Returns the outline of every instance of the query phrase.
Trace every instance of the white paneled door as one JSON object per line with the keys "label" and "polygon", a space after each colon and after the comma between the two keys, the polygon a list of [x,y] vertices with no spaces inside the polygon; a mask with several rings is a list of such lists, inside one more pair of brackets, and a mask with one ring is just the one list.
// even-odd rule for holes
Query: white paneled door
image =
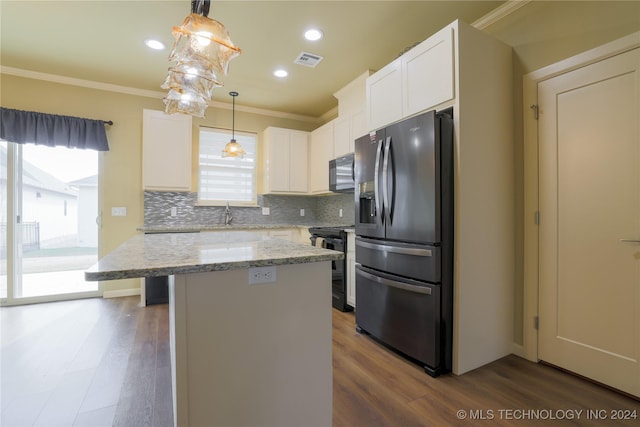
{"label": "white paneled door", "polygon": [[538,86],[539,116],[540,253],[539,290],[539,355],[540,359],[640,397],[640,49],[635,49],[541,82]]}

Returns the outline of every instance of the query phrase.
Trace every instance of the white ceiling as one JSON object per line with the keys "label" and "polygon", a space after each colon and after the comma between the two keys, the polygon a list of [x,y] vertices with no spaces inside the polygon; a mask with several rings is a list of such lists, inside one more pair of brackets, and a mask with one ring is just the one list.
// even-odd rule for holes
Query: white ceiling
{"label": "white ceiling", "polygon": [[[234,42],[244,52],[230,63],[229,74],[221,79],[225,86],[214,91],[214,101],[231,103],[230,90],[239,92],[236,105],[316,117],[325,114],[337,105],[333,93],[367,70],[376,70],[392,60],[406,48],[426,38],[455,19],[471,23],[501,5],[505,1],[211,1],[210,17],[226,25]],[[8,67],[159,92],[169,65],[167,58],[173,40],[171,28],[180,24],[190,12],[191,0],[110,0],[60,1],[0,0],[0,65]],[[303,51],[321,55],[325,59],[314,69],[294,64],[295,57]],[[326,35],[322,41],[306,42],[302,36],[304,30],[312,26],[322,29]],[[150,50],[142,43],[149,37],[162,40],[169,48],[160,52]],[[278,67],[288,68],[289,77],[283,81],[271,74]]]}

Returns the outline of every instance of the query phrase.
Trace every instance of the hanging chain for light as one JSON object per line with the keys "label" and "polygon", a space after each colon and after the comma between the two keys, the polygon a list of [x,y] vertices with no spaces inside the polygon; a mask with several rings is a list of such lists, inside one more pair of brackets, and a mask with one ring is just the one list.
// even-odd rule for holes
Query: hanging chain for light
{"label": "hanging chain for light", "polygon": [[237,92],[233,91],[228,94],[233,97],[232,98],[232,141],[235,141],[235,98],[240,94]]}

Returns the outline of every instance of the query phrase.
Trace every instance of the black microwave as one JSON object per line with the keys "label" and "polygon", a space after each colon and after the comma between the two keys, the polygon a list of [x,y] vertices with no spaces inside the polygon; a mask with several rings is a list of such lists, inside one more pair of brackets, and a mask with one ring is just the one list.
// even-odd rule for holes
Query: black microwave
{"label": "black microwave", "polygon": [[352,153],[329,161],[329,190],[333,192],[354,192],[354,154]]}

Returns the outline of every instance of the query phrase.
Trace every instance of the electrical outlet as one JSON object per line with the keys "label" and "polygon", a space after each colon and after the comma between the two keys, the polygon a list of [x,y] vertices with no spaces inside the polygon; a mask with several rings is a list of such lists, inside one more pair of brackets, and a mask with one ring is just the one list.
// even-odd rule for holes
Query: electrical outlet
{"label": "electrical outlet", "polygon": [[300,216],[303,217],[305,216],[305,209],[300,209]]}
{"label": "electrical outlet", "polygon": [[172,207],[171,210],[171,216],[173,217],[177,216],[177,207]]}
{"label": "electrical outlet", "polygon": [[270,208],[268,207],[263,207],[262,210],[262,215],[270,215]]}
{"label": "electrical outlet", "polygon": [[339,209],[339,217],[343,217],[343,209]]}
{"label": "electrical outlet", "polygon": [[276,266],[269,266],[267,267],[258,267],[249,269],[249,284],[253,284],[272,283],[276,281]]}

